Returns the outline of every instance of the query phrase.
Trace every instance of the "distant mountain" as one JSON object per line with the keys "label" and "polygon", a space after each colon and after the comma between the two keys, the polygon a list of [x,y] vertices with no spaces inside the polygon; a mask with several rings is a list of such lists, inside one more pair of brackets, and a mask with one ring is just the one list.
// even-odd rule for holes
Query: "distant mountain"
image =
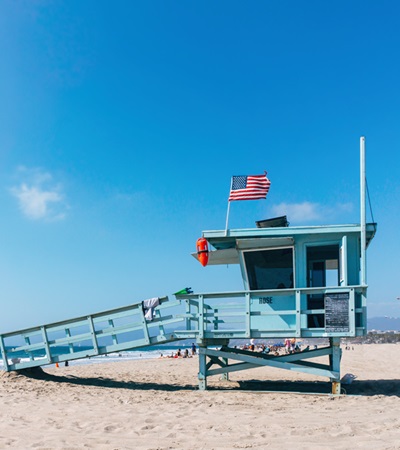
{"label": "distant mountain", "polygon": [[400,317],[391,317],[385,316],[383,317],[375,317],[367,319],[367,327],[368,331],[376,330],[385,331],[390,331],[394,330],[396,331],[400,331]]}

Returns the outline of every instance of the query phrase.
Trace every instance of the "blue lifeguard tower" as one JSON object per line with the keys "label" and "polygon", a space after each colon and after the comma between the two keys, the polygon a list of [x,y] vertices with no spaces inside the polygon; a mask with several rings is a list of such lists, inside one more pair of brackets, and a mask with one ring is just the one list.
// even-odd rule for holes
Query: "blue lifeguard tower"
{"label": "blue lifeguard tower", "polygon": [[[244,290],[212,293],[193,293],[185,291],[175,294],[175,301],[164,296],[152,305],[150,316],[143,302],[91,315],[0,335],[0,348],[5,370],[17,370],[186,339],[195,339],[199,347],[199,389],[206,389],[208,376],[221,375],[228,379],[228,373],[264,366],[297,371],[329,378],[332,383],[332,394],[340,394],[340,339],[365,335],[367,331],[366,318],[366,249],[376,233],[376,223],[366,223],[366,199],[364,138],[361,138],[360,186],[360,224],[290,227],[285,216],[257,222],[255,228],[202,231],[202,235],[214,249],[210,252],[208,265],[239,264],[243,281]],[[228,345],[231,339],[283,340],[288,338],[303,339],[324,338],[329,342],[328,346],[279,355],[243,350]],[[322,355],[326,357],[326,365],[319,362]]]}

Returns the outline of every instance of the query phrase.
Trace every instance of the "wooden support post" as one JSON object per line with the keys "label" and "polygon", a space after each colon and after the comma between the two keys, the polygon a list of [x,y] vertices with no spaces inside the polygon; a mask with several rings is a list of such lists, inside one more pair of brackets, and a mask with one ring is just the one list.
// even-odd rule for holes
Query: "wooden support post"
{"label": "wooden support post", "polygon": [[[225,372],[221,375],[221,379],[227,381],[229,381],[229,372]],[[228,358],[221,358],[225,365],[228,366]]]}
{"label": "wooden support post", "polygon": [[203,347],[199,347],[199,371],[198,375],[199,385],[199,390],[206,390],[207,388],[207,376],[206,357],[205,348]]}
{"label": "wooden support post", "polygon": [[332,386],[332,395],[340,395],[341,391],[340,372],[341,351],[340,344],[340,338],[330,338],[331,353],[329,357],[330,359],[330,364],[331,370],[337,374],[336,378],[331,378]]}

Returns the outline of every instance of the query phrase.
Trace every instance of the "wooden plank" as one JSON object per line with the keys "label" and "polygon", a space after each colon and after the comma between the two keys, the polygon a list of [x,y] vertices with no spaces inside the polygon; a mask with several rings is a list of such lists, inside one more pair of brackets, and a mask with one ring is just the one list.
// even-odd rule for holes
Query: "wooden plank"
{"label": "wooden plank", "polygon": [[90,332],[82,334],[68,337],[64,337],[57,339],[56,339],[49,341],[49,346],[61,345],[59,346],[73,344],[84,341],[89,340],[91,340],[91,334]]}

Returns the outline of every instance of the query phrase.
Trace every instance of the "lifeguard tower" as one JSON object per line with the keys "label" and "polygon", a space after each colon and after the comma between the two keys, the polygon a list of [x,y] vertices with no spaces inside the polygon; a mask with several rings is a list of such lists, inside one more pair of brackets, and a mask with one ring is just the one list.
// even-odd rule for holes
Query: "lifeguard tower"
{"label": "lifeguard tower", "polygon": [[[257,222],[255,228],[202,231],[202,235],[215,250],[209,252],[208,266],[223,264],[239,264],[244,286],[243,291],[230,291],[214,293],[193,293],[185,291],[175,294],[176,300],[171,301],[165,296],[153,304],[150,316],[146,313],[142,302],[100,313],[0,335],[0,347],[5,370],[16,370],[185,339],[195,339],[199,347],[199,389],[206,389],[208,376],[222,375],[227,379],[229,373],[264,366],[297,371],[329,378],[332,383],[332,394],[340,394],[340,339],[366,335],[366,250],[376,231],[376,223],[366,223],[366,199],[364,138],[361,138],[361,189],[360,224],[290,227],[285,216]],[[330,344],[320,348],[279,355],[260,353],[229,346],[230,339],[261,340],[286,338],[306,339],[325,338]],[[328,361],[322,365],[320,359],[323,355]]]}

